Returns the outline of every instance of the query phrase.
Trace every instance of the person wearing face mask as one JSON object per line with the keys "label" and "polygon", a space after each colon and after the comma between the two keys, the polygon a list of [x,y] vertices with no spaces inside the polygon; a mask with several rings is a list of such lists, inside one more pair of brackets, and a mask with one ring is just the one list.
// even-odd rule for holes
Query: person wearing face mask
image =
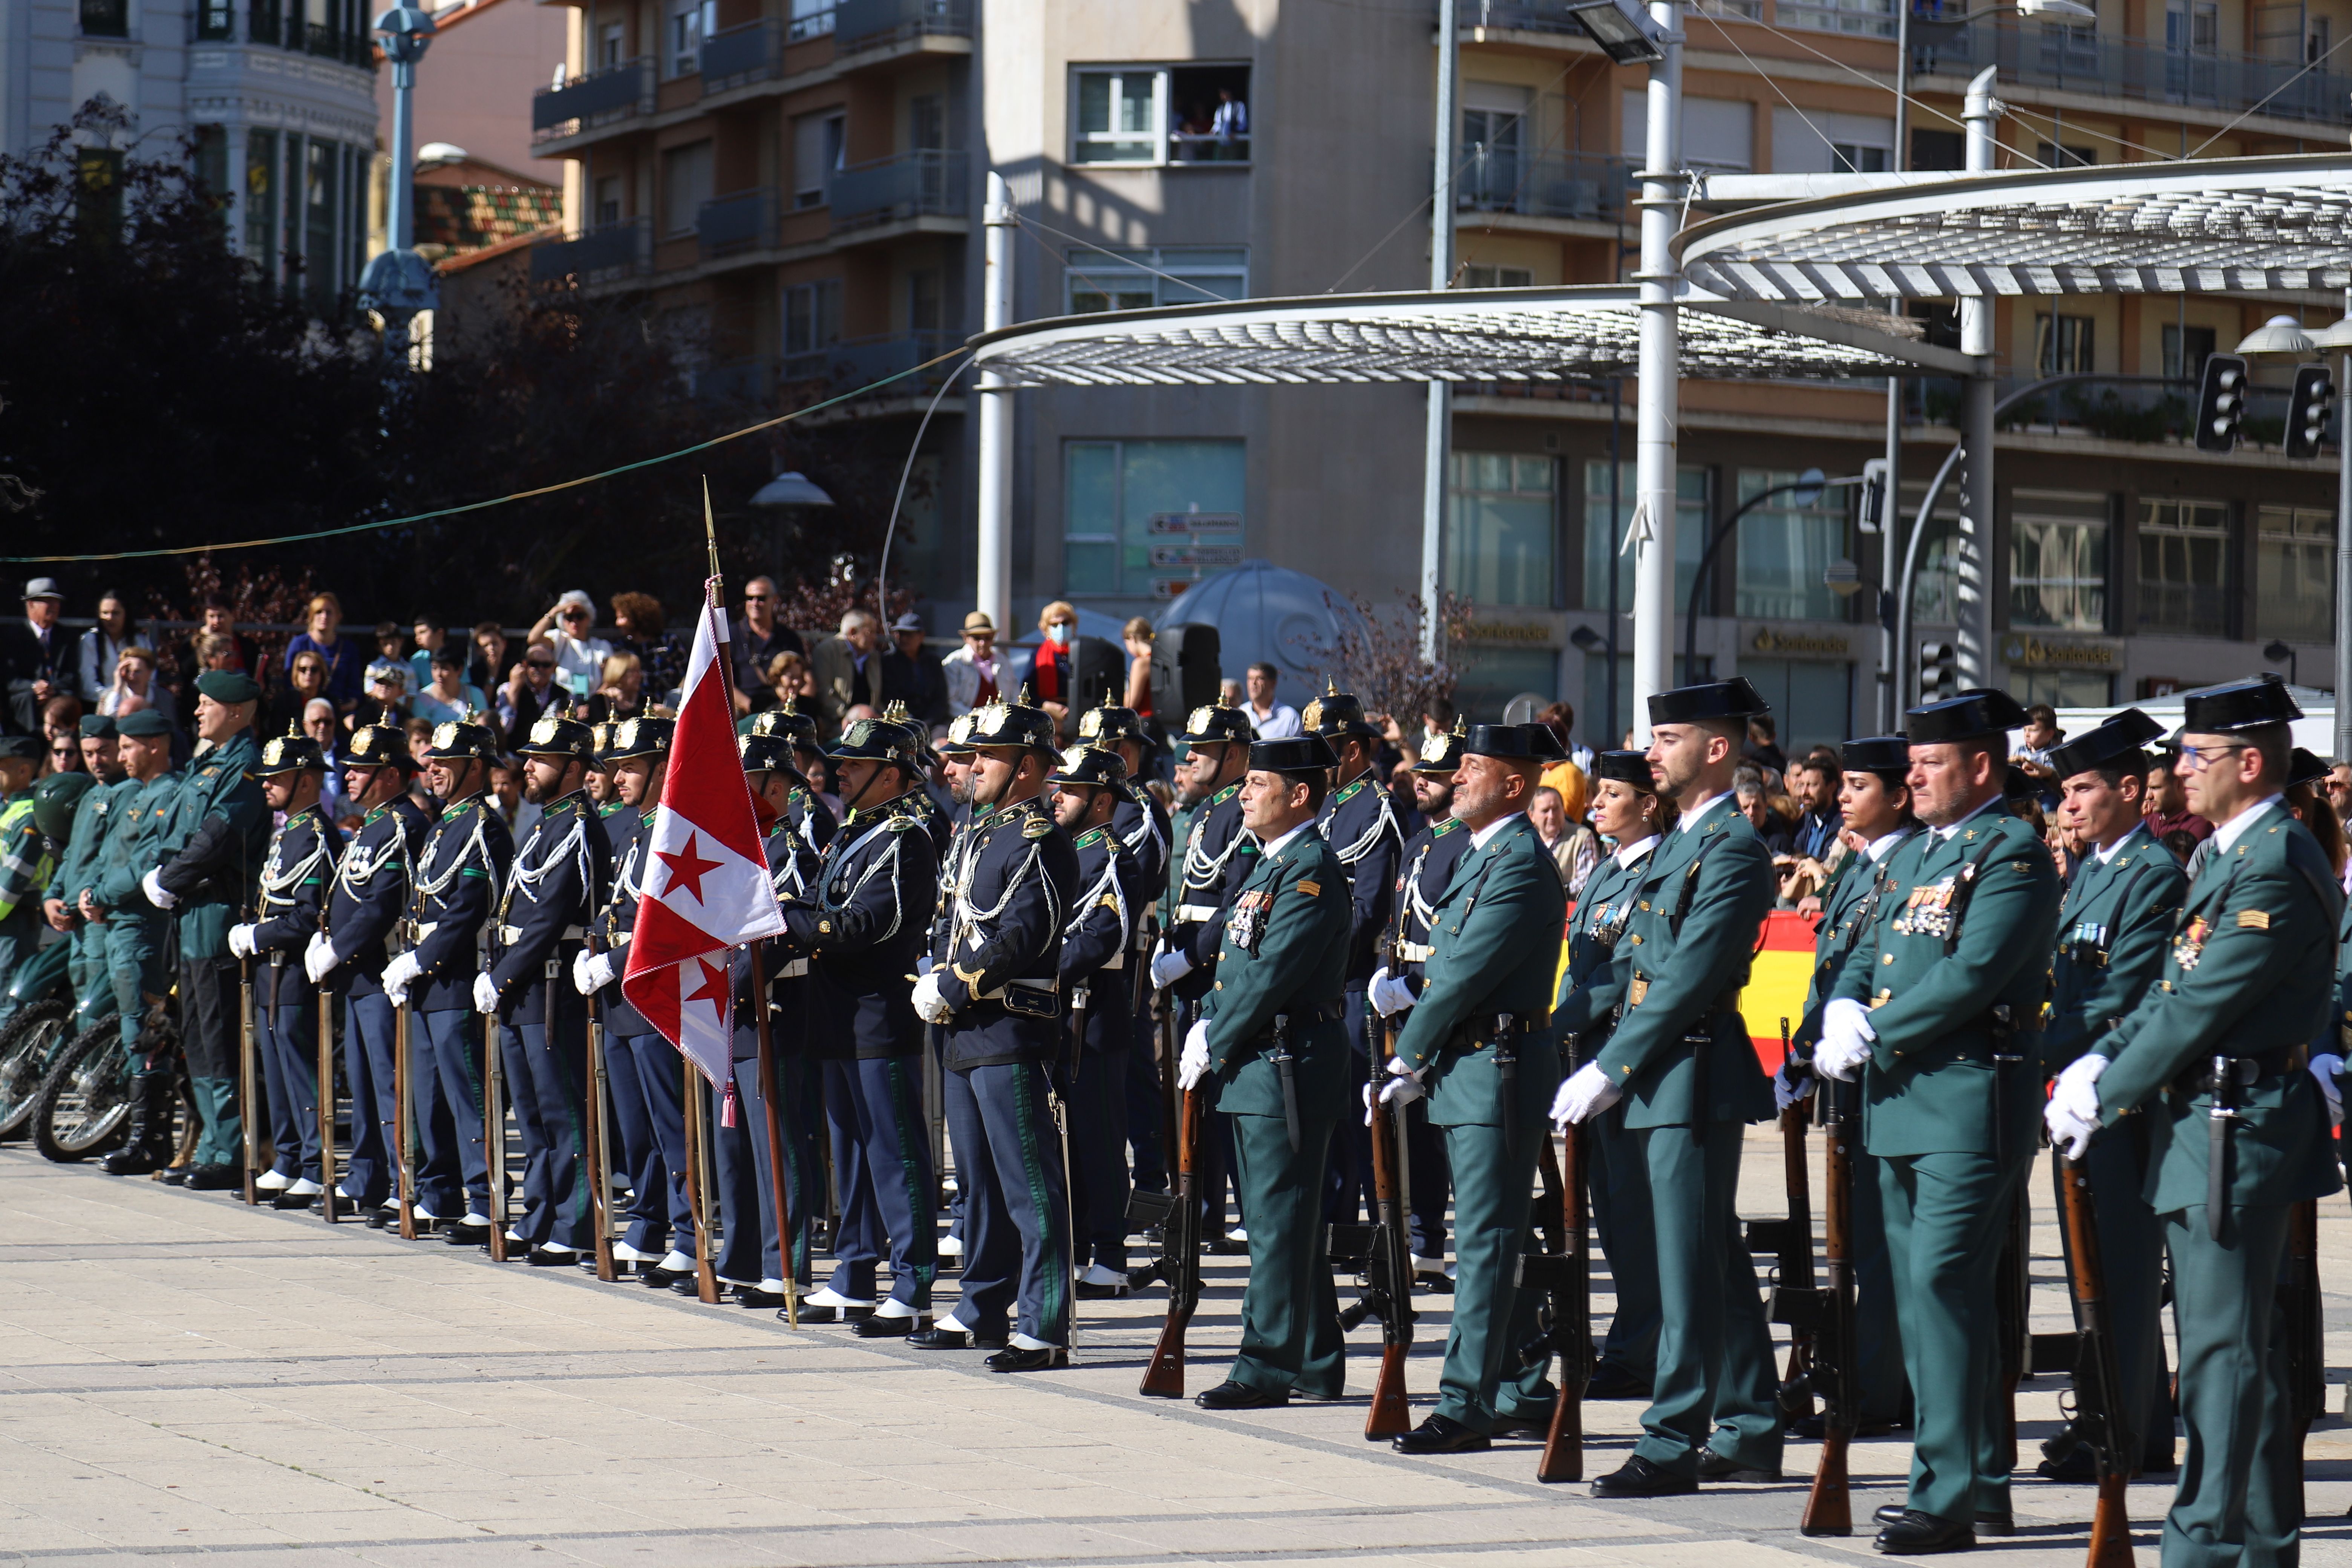
{"label": "person wearing face mask", "polygon": [[1020,650],[1026,663],[1011,673],[1010,683],[1015,689],[1026,683],[1036,703],[1053,718],[1058,735],[1069,732],[1072,716],[1097,703],[1114,700],[1127,685],[1127,659],[1122,650],[1104,638],[1080,636],[1076,608],[1066,601],[1054,601],[1041,610],[1039,620],[1040,645]]}

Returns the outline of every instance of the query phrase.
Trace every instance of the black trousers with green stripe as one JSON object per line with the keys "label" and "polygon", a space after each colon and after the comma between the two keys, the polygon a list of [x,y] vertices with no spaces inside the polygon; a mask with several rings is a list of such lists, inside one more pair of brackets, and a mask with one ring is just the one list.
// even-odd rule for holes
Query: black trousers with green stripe
{"label": "black trousers with green stripe", "polygon": [[1012,1063],[950,1070],[945,1076],[946,1111],[961,1192],[964,1196],[962,1293],[954,1316],[967,1329],[987,1336],[1010,1329],[1044,1344],[1065,1347],[1070,1343],[1069,1241],[1066,1181],[1060,1136],[1048,1109],[1046,1071],[1035,1063]]}

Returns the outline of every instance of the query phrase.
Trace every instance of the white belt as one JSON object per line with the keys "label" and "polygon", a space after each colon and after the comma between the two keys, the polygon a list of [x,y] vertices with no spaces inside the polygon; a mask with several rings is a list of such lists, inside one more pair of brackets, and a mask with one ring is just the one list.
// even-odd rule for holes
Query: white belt
{"label": "white belt", "polygon": [[979,1001],[1001,1000],[1008,991],[1016,989],[1033,992],[1053,996],[1058,993],[1058,981],[1014,979],[995,989],[975,995],[973,999]]}
{"label": "white belt", "polygon": [[1099,966],[1097,972],[1108,972],[1124,969],[1127,953],[1124,947],[1114,952],[1112,956]]}
{"label": "white belt", "polygon": [[1220,906],[1205,906],[1194,904],[1183,904],[1177,907],[1175,916],[1178,922],[1204,923],[1214,921],[1220,912]]}
{"label": "white belt", "polygon": [[[498,927],[499,940],[503,943],[510,946],[520,942],[524,934],[522,927],[503,924]],[[584,940],[586,933],[582,926],[575,924],[565,928],[560,935],[559,941],[576,941]]]}
{"label": "white belt", "polygon": [[420,944],[433,934],[440,922],[418,922],[415,928],[415,939]]}
{"label": "white belt", "polygon": [[1397,944],[1396,956],[1400,961],[1411,963],[1427,963],[1433,957],[1433,945],[1400,942]]}
{"label": "white belt", "polygon": [[803,977],[808,973],[808,960],[804,957],[792,960],[770,978],[777,980]]}

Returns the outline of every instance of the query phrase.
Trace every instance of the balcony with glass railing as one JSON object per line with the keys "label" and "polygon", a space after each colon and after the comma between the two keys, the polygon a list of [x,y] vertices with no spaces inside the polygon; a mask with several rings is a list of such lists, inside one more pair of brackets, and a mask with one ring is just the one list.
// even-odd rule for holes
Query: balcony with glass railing
{"label": "balcony with glass railing", "polygon": [[830,184],[829,199],[833,230],[836,233],[927,217],[962,217],[968,215],[967,190],[968,158],[963,153],[924,149],[848,167],[835,174]]}
{"label": "balcony with glass railing", "polygon": [[2199,107],[2336,126],[2352,125],[2352,75],[2295,60],[2187,50],[2141,40],[2103,38],[2084,29],[2053,25],[2025,26],[1978,21],[1940,36],[1928,46],[1915,30],[1911,68],[1915,76],[1972,77],[1988,66],[1998,66],[2001,84],[2045,88],[2090,95]]}
{"label": "balcony with glass railing", "polygon": [[1623,159],[1553,155],[1529,155],[1506,149],[1490,149],[1473,145],[1454,183],[1458,212],[1505,213],[1532,216],[1613,223],[1626,217],[1631,162]]}
{"label": "balcony with glass railing", "polygon": [[776,242],[779,205],[776,191],[767,186],[719,197],[704,203],[698,210],[696,231],[701,256],[706,260],[772,247]]}
{"label": "balcony with glass railing", "polygon": [[[820,350],[786,355],[780,363],[780,378],[785,382],[821,384],[832,395],[864,388],[951,353],[962,340],[962,334],[939,331],[925,331],[843,340]],[[934,392],[956,366],[951,359],[874,389],[877,397],[906,396]]]}
{"label": "balcony with glass railing", "polygon": [[973,33],[971,0],[839,0],[834,16],[837,51],[845,57],[883,48],[925,37],[970,38]]}
{"label": "balcony with glass railing", "polygon": [[782,74],[782,55],[786,26],[773,19],[760,19],[714,33],[699,46],[699,74],[705,96],[748,83],[774,79]]}
{"label": "balcony with glass railing", "polygon": [[553,283],[571,277],[583,285],[648,273],[651,269],[651,226],[647,219],[641,217],[597,227],[574,238],[545,240],[532,245],[530,253],[530,276],[533,284]]}
{"label": "balcony with glass railing", "polygon": [[531,105],[533,142],[544,142],[653,111],[654,103],[654,60],[642,57],[534,92]]}
{"label": "balcony with glass railing", "polygon": [[[255,0],[243,10],[240,34],[240,13],[234,0],[203,0],[185,16],[189,35],[198,42],[245,43],[290,50],[373,72],[378,64],[373,36],[308,21],[300,6]],[[117,0],[82,0],[85,34],[92,12],[121,2]]]}

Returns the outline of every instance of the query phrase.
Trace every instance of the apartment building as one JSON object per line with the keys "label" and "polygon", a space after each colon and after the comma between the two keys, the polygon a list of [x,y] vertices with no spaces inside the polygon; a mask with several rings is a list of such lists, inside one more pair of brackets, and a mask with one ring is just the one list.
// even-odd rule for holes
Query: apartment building
{"label": "apartment building", "polygon": [[322,306],[354,283],[365,261],[369,174],[375,146],[374,50],[363,0],[18,0],[0,9],[0,152],[20,154],[41,146],[86,103],[102,98],[129,111],[127,136],[88,140],[78,154],[86,179],[101,180],[126,157],[172,157],[193,133],[198,167],[214,189],[234,195],[229,242],[277,280],[293,280]]}
{"label": "apartment building", "polygon": [[[1022,221],[1014,249],[1015,317],[1425,285],[1436,75],[1435,5],[1340,6],[1266,0],[804,0],[754,15],[751,0],[601,0],[582,9],[573,76],[534,100],[538,153],[572,160],[588,210],[575,238],[533,252],[539,274],[650,292],[684,340],[704,344],[710,381],[779,405],[919,363],[978,323],[978,247],[970,230],[985,172],[1005,175]],[[2271,313],[2334,321],[2335,300],[2156,296],[2000,302],[2006,391],[2059,374],[2084,377],[2014,407],[2000,445],[1992,548],[1996,679],[2030,698],[2100,702],[2262,667],[2274,641],[2323,667],[2331,614],[2334,473],[2285,459],[2276,442],[2283,392],[2257,397],[2246,448],[2219,458],[2183,445],[2188,377]],[[2337,147],[2352,126],[2351,82],[2333,67],[2347,5],[2101,0],[2097,22],[2059,26],[1916,3],[1907,146],[1895,145],[1895,18],[1887,0],[1712,0],[1687,19],[1685,162],[1696,169],[1772,172],[1957,167],[1960,89],[1983,64],[2000,64],[2005,167]],[[1014,594],[1019,616],[1057,596],[1116,616],[1151,612],[1208,574],[1265,557],[1381,604],[1418,581],[1424,395],[1415,386],[1029,390],[1015,398]],[[1860,533],[1846,493],[1751,510],[1698,577],[1710,536],[1743,501],[1811,467],[1845,476],[1885,449],[1884,384],[1685,384],[1679,600],[1697,599],[1699,669],[1748,675],[1792,718],[1787,740],[1834,738],[1874,723],[1880,606],[1874,588],[1843,596],[1825,581],[1841,560],[1876,583],[1878,538]],[[1453,648],[1474,710],[1523,691],[1568,696],[1594,738],[1629,715],[1630,658],[1607,661],[1611,576],[1632,493],[1633,386],[1467,384],[1454,398],[1444,583],[1475,605],[1472,632]],[[1552,0],[1460,0],[1454,288],[1611,282],[1633,270],[1628,174],[1641,164],[1643,71],[1611,65]],[[940,621],[971,595],[971,435],[950,395],[925,442],[937,502],[919,524],[915,575]],[[1927,381],[1905,389],[1904,479],[1912,507],[1952,445],[1957,388]],[[1951,492],[1928,537],[1915,609],[1922,637],[1949,635]],[[854,413],[908,439],[931,386],[900,383]],[[1951,331],[1950,310],[1922,306],[1930,337]]]}

